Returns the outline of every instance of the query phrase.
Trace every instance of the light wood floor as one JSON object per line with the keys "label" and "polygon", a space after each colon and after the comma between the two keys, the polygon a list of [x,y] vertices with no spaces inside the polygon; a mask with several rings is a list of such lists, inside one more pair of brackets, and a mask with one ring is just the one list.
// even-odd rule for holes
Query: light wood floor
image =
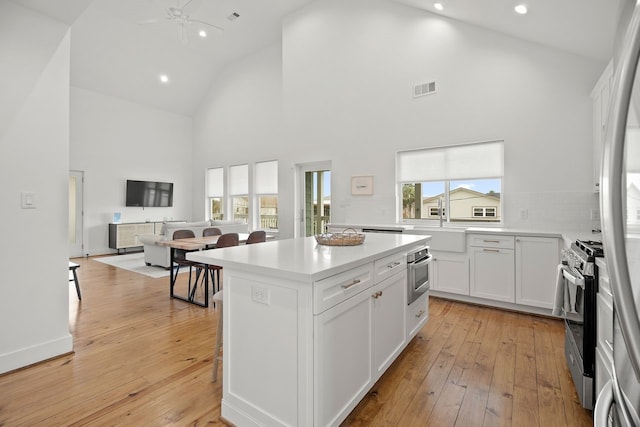
{"label": "light wood floor", "polygon": [[[79,304],[70,284],[70,329],[74,337],[75,353],[0,376],[0,426],[119,425],[126,426],[195,425],[220,425],[221,382],[211,383],[212,352],[218,315],[214,308],[204,309],[168,297],[168,278],[153,279],[99,263],[92,259],[77,259],[83,299]],[[431,298],[429,322],[348,418],[343,425],[428,426],[591,426],[591,413],[580,408],[564,359],[562,323],[553,320]]]}

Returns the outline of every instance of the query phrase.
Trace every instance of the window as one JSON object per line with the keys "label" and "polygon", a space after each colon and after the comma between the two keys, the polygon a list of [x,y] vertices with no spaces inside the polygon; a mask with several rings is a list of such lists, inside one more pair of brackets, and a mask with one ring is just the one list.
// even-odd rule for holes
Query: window
{"label": "window", "polygon": [[220,220],[224,219],[224,168],[212,168],[207,170],[207,190],[209,214],[210,220]]}
{"label": "window", "polygon": [[443,219],[447,222],[500,222],[502,207],[501,199],[504,149],[502,140],[489,142],[398,152],[397,167],[398,184],[402,198],[399,202],[399,210],[402,220],[411,222]]}
{"label": "window", "polygon": [[240,220],[248,224],[249,214],[248,167],[247,163],[242,165],[237,165],[229,167],[229,193],[231,197],[232,216],[234,220]]}
{"label": "window", "polygon": [[259,162],[255,164],[255,191],[258,201],[258,212],[259,224],[258,228],[263,229],[278,229],[278,161],[267,161],[265,162]]}

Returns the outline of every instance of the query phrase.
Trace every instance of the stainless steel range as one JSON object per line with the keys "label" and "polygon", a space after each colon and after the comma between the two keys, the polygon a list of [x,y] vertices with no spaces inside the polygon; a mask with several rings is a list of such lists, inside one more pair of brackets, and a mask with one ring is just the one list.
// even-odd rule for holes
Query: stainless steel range
{"label": "stainless steel range", "polygon": [[578,240],[571,245],[570,249],[564,250],[561,271],[567,296],[562,312],[565,319],[565,354],[569,368],[583,407],[589,409],[593,409],[594,401],[594,378],[595,370],[596,324],[597,269],[594,258],[603,256],[602,242]]}

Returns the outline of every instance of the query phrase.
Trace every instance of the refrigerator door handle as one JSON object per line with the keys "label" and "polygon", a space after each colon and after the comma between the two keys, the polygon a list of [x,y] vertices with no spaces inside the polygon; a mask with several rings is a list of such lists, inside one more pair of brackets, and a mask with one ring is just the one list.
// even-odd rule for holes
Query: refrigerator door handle
{"label": "refrigerator door handle", "polygon": [[603,387],[600,393],[597,398],[593,414],[594,423],[594,427],[604,427],[609,425],[608,421],[608,417],[613,403],[613,393],[611,380],[609,380]]}
{"label": "refrigerator door handle", "polygon": [[619,315],[621,329],[636,378],[640,381],[640,323],[632,289],[627,262],[625,242],[625,217],[623,197],[624,148],[627,121],[633,85],[640,52],[640,5],[636,5],[625,36],[616,70],[609,115],[607,132],[604,146],[601,179],[601,211],[603,215],[603,227],[604,247],[611,278],[610,282],[615,304],[615,308]]}

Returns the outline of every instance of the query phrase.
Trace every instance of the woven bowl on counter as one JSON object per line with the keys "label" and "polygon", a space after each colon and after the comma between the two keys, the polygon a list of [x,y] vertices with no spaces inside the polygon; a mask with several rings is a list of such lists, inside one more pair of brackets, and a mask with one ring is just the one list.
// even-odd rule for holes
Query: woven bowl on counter
{"label": "woven bowl on counter", "polygon": [[342,232],[338,233],[330,233],[316,234],[315,238],[318,244],[332,246],[352,246],[359,245],[363,243],[365,238],[365,235],[361,233],[357,233],[355,229],[346,229]]}

